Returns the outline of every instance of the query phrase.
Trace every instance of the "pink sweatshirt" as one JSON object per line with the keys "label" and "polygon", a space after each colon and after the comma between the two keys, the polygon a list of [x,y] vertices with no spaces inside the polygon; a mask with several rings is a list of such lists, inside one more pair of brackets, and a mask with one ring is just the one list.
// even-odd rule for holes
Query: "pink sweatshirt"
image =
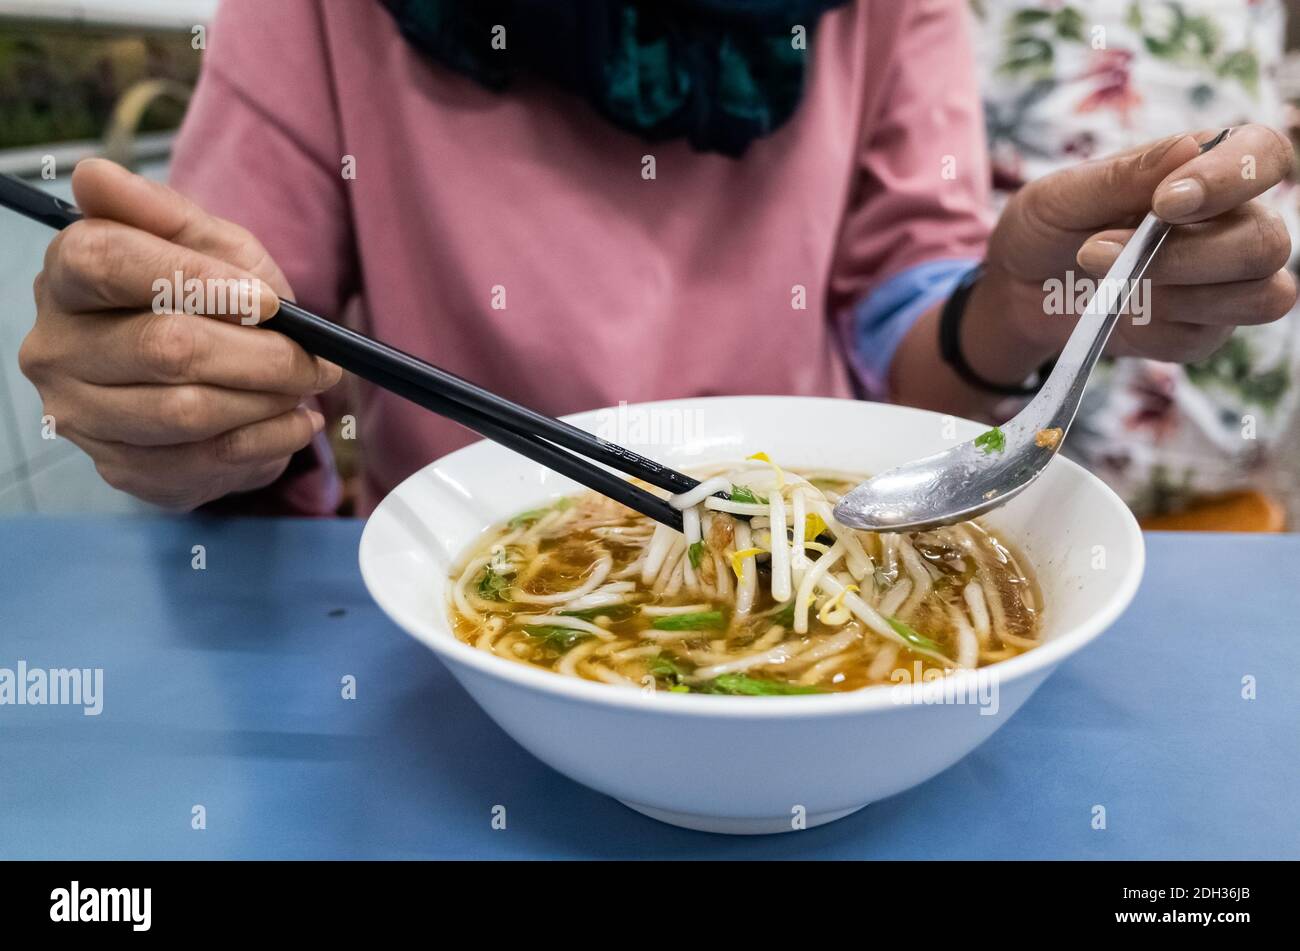
{"label": "pink sweatshirt", "polygon": [[[378,1],[224,0],[212,28],[202,78],[177,145],[172,183],[214,213],[243,224],[261,238],[305,307],[338,319],[354,298],[357,328],[541,411],[555,415],[627,402],[700,395],[758,393],[847,396],[858,392],[844,326],[853,307],[892,275],[929,260],[980,256],[988,231],[988,168],[963,0],[860,0],[823,17],[815,31],[805,98],[792,120],[737,159],[693,152],[683,141],[649,144],[610,125],[576,97],[533,83],[499,95],[425,60],[405,42]],[[363,512],[415,469],[476,437],[459,427],[366,385],[358,405],[337,408],[355,416],[364,465]],[[272,490],[281,510],[327,515],[338,501],[322,440],[313,465],[296,464]],[[879,380],[862,380],[870,396],[883,397]],[[795,308],[801,286],[807,306]]]}

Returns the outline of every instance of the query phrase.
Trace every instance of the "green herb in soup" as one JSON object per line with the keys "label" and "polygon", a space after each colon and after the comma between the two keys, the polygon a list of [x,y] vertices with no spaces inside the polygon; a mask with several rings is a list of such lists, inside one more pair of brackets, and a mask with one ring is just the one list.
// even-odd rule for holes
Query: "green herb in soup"
{"label": "green herb in soup", "polygon": [[711,681],[707,681],[699,688],[702,692],[737,695],[758,696],[798,695],[825,692],[825,689],[817,686],[808,686],[773,680],[758,679],[741,674],[724,674]]}
{"label": "green herb in soup", "polygon": [[720,629],[726,626],[724,615],[722,611],[706,611],[689,613],[674,614],[656,618],[650,626],[656,630],[671,631],[690,631],[708,629]]}
{"label": "green herb in soup", "polygon": [[1032,579],[1009,546],[976,521],[923,533],[874,535],[835,524],[832,505],[862,477],[849,473],[784,471],[761,454],[727,471],[702,474],[730,497],[711,495],[685,512],[685,533],[674,532],[595,493],[524,511],[496,528],[467,555],[453,578],[451,616],[457,637],[505,659],[612,685],[677,693],[754,697],[814,695],[898,682],[994,663],[1038,646],[1040,599]]}

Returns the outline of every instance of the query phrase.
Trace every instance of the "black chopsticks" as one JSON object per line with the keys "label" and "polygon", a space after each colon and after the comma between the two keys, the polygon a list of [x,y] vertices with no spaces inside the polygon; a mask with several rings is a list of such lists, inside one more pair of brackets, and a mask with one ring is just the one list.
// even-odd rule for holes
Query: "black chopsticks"
{"label": "black chopsticks", "polygon": [[[682,514],[662,499],[541,438],[515,428],[500,419],[450,398],[422,378],[426,363],[365,336],[343,328],[288,302],[282,302],[281,312],[265,326],[274,327],[286,314],[291,319],[277,328],[312,353],[336,363],[384,389],[458,423],[491,440],[661,523],[680,531],[682,527]],[[683,480],[698,481],[660,466],[637,471],[635,462],[624,460],[624,471],[640,477],[641,472],[654,473],[656,478],[666,479],[665,472]],[[549,417],[541,418],[596,442],[596,437]],[[355,336],[369,345],[361,350],[350,341],[342,341],[332,330]],[[627,453],[634,461],[641,457]],[[517,406],[524,413],[533,412]]]}
{"label": "black chopsticks", "polygon": [[[464,426],[642,514],[681,531],[682,514],[665,501],[585,460],[584,456],[675,494],[697,487],[699,481],[554,418],[537,413],[393,347],[332,322],[288,301],[282,301],[280,311],[264,326],[288,336],[308,352],[328,360],[366,380]],[[80,213],[71,205],[15,177],[0,174],[0,204],[59,231],[80,219]]]}

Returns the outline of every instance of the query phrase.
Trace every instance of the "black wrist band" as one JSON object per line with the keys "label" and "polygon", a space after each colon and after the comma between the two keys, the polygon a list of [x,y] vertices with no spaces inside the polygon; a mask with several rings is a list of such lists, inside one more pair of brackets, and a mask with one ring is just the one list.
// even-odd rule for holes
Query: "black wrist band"
{"label": "black wrist band", "polygon": [[1039,370],[1035,382],[1031,385],[1014,385],[997,383],[984,379],[967,362],[962,352],[960,341],[961,324],[970,294],[984,273],[983,265],[978,265],[965,275],[947,300],[941,313],[939,325],[939,344],[941,357],[965,383],[979,390],[1003,396],[1031,396],[1037,393],[1050,371],[1053,360]]}

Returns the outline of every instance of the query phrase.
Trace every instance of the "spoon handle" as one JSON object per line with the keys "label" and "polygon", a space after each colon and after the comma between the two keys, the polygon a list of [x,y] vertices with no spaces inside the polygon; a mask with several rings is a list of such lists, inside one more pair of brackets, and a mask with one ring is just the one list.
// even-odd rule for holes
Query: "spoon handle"
{"label": "spoon handle", "polygon": [[1143,221],[1096,290],[1037,396],[1025,410],[1032,411],[1039,405],[1047,412],[1032,413],[1035,430],[1054,428],[1066,430],[1074,419],[1092,371],[1121,316],[1131,302],[1138,304],[1149,302],[1149,292],[1142,288],[1140,283],[1158,251],[1172,230],[1169,224],[1150,212]]}
{"label": "spoon handle", "polygon": [[[1092,371],[1117,323],[1131,303],[1149,304],[1150,293],[1140,283],[1173,227],[1151,212],[1146,216],[1097,288],[1067,341],[1052,371],[1034,399],[1008,424],[1008,428],[1034,433],[1046,429],[1068,430],[1076,414]],[[1231,130],[1227,129],[1200,147],[1202,155],[1227,138]]]}

